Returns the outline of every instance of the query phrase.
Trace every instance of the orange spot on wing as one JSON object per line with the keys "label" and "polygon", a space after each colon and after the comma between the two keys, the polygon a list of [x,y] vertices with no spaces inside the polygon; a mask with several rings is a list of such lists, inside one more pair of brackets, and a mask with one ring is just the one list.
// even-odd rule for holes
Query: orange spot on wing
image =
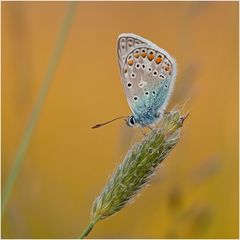
{"label": "orange spot on wing", "polygon": [[141,55],[144,59],[147,55],[147,53],[146,52],[142,52]]}
{"label": "orange spot on wing", "polygon": [[162,58],[161,56],[158,56],[155,61],[156,61],[157,64],[161,63],[163,59]]}
{"label": "orange spot on wing", "polygon": [[148,55],[148,58],[151,62],[154,58],[154,54],[152,53]]}
{"label": "orange spot on wing", "polygon": [[141,55],[139,53],[135,53],[134,56],[136,58],[137,58]]}
{"label": "orange spot on wing", "polygon": [[134,61],[131,59],[132,60],[128,60],[128,65],[132,66]]}
{"label": "orange spot on wing", "polygon": [[168,66],[164,68],[165,71],[169,71],[170,68]]}

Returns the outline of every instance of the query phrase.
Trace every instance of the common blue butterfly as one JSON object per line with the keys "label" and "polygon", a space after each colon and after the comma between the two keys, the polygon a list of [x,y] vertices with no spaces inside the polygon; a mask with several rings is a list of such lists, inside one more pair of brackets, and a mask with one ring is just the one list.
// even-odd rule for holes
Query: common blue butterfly
{"label": "common blue butterfly", "polygon": [[[120,73],[127,100],[133,114],[132,116],[128,117],[126,121],[129,127],[149,127],[157,123],[161,118],[161,116],[164,112],[172,92],[176,75],[176,65],[175,61],[168,52],[146,39],[137,35],[130,33],[123,33],[118,38],[117,45],[118,61],[120,69]],[[95,125],[93,128],[96,128],[123,117],[119,117],[105,123]]]}

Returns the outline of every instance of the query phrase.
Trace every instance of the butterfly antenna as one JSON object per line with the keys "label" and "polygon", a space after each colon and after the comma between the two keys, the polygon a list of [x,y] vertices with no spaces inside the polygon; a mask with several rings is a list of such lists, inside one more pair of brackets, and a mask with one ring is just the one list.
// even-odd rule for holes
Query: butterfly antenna
{"label": "butterfly antenna", "polygon": [[103,123],[97,124],[91,128],[93,129],[101,127],[114,121],[122,118],[127,118],[130,116],[120,116],[122,117],[118,117],[111,120]]}

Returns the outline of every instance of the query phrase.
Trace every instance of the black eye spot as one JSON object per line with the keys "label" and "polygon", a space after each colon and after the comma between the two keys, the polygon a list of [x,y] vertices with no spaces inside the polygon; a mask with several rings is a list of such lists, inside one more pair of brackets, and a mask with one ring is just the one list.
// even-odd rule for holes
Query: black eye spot
{"label": "black eye spot", "polygon": [[154,91],[152,91],[152,94],[155,95],[157,93]]}
{"label": "black eye spot", "polygon": [[146,52],[145,49],[142,49],[142,52],[145,53]]}
{"label": "black eye spot", "polygon": [[144,64],[142,64],[142,68],[145,69],[146,65]]}
{"label": "black eye spot", "polygon": [[136,74],[135,73],[131,73],[131,77],[134,78],[136,77]]}
{"label": "black eye spot", "polygon": [[162,79],[166,78],[165,77],[165,76],[161,74],[158,76]]}
{"label": "black eye spot", "polygon": [[153,72],[154,77],[155,76],[159,73],[155,70],[154,72]]}
{"label": "black eye spot", "polygon": [[129,82],[127,85],[129,88],[133,85]]}
{"label": "black eye spot", "polygon": [[169,85],[165,84],[165,88],[169,87],[167,86]]}
{"label": "black eye spot", "polygon": [[138,62],[136,65],[137,70],[138,69],[140,68],[140,64]]}
{"label": "black eye spot", "polygon": [[136,96],[133,98],[136,102],[138,99],[138,97]]}
{"label": "black eye spot", "polygon": [[152,70],[151,66],[150,68],[149,66],[148,71],[151,72]]}
{"label": "black eye spot", "polygon": [[148,95],[150,93],[147,91],[146,90],[145,95]]}

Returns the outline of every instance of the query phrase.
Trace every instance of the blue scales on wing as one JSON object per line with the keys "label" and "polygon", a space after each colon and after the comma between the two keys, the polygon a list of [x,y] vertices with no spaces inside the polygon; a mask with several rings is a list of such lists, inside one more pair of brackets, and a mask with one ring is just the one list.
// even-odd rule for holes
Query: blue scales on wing
{"label": "blue scales on wing", "polygon": [[147,40],[133,34],[121,34],[118,40],[118,57],[122,81],[127,99],[129,105],[133,113],[134,117],[138,120],[141,125],[147,125],[155,123],[159,118],[159,113],[165,110],[167,104],[173,87],[176,73],[176,65],[174,59],[164,50]]}

